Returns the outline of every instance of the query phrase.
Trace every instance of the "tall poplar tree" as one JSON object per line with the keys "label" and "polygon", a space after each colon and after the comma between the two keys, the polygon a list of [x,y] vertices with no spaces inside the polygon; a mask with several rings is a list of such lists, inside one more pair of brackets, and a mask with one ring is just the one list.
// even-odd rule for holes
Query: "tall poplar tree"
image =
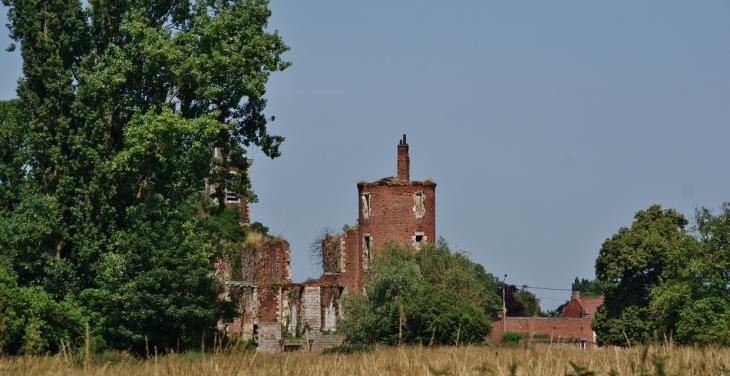
{"label": "tall poplar tree", "polygon": [[[229,175],[230,168],[246,169],[246,149],[255,144],[269,157],[278,157],[282,137],[268,133],[264,93],[269,75],[290,65],[280,57],[288,48],[277,33],[266,31],[270,11],[266,0],[166,0],[160,1],[92,0],[85,4],[77,0],[2,0],[8,11],[10,35],[16,41],[23,59],[23,75],[17,87],[18,100],[0,108],[0,175],[0,245],[0,255],[9,261],[17,286],[38,286],[55,301],[70,301],[82,308],[95,333],[112,347],[141,350],[145,336],[160,349],[171,348],[179,341],[191,343],[225,311],[216,298],[221,288],[209,275],[217,241],[211,219],[198,216],[206,198],[198,194],[206,179],[218,186],[218,199],[227,188],[254,201],[246,174]],[[58,344],[49,343],[47,347],[31,351],[54,350]],[[28,323],[17,330],[34,331]],[[221,150],[215,158],[213,148]]]}

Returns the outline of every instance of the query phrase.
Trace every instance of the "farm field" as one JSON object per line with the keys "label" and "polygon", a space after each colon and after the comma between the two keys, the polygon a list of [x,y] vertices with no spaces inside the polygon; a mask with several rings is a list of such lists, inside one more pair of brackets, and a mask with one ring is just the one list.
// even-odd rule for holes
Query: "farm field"
{"label": "farm field", "polygon": [[[588,371],[598,375],[730,375],[730,350],[726,348],[637,347],[629,349],[607,348],[584,350],[573,348],[554,348],[539,346],[528,348],[508,348],[467,346],[431,348],[415,347],[393,348],[378,348],[369,353],[341,354],[325,354],[305,352],[282,353],[269,355],[251,353],[210,355],[190,354],[153,357],[146,361],[120,355],[96,355],[92,363],[85,367],[81,359],[74,361],[61,355],[41,357],[6,357],[0,359],[0,375],[331,375],[558,375],[592,375]],[[584,370],[571,366],[571,362]]]}

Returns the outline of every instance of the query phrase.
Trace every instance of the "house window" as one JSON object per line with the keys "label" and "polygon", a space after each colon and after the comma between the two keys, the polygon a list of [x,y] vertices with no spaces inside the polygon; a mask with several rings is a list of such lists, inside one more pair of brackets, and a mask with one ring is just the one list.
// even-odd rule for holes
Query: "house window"
{"label": "house window", "polygon": [[368,192],[364,192],[362,196],[362,213],[363,219],[369,219],[370,213],[371,213],[370,200],[370,193]]}
{"label": "house window", "polygon": [[413,195],[414,204],[413,211],[416,217],[416,218],[420,219],[424,218],[426,210],[425,205],[425,192],[418,190]]}

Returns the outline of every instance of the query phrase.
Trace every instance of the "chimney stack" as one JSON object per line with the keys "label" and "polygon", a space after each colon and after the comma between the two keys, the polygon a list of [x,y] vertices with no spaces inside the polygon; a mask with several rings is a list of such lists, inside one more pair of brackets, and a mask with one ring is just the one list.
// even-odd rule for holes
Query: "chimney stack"
{"label": "chimney stack", "polygon": [[410,181],[409,170],[410,165],[409,154],[409,150],[408,145],[406,142],[406,136],[404,133],[402,141],[401,139],[398,146],[397,167],[397,177],[399,180]]}
{"label": "chimney stack", "polygon": [[580,300],[580,292],[578,291],[572,291],[571,301],[572,300]]}

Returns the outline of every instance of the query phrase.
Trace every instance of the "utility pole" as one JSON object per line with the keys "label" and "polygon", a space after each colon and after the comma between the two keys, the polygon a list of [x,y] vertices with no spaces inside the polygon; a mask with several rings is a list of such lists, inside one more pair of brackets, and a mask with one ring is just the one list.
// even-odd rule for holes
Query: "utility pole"
{"label": "utility pole", "polygon": [[505,332],[506,334],[506,312],[505,293],[506,286],[505,283],[507,275],[505,273],[502,285],[502,289],[503,307],[503,318],[502,316],[503,322],[503,336]]}

